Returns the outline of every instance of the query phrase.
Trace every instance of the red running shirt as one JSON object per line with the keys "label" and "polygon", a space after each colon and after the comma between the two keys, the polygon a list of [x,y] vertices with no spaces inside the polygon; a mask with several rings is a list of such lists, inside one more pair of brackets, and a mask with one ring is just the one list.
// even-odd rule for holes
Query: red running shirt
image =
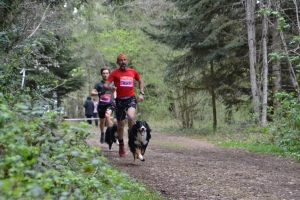
{"label": "red running shirt", "polygon": [[115,70],[111,72],[107,80],[109,83],[114,82],[115,87],[117,87],[117,92],[116,90],[117,96],[117,98],[125,97],[130,96],[134,96],[134,80],[140,81],[140,77],[136,70],[135,70],[131,68],[126,68],[126,70],[124,71],[119,68]]}

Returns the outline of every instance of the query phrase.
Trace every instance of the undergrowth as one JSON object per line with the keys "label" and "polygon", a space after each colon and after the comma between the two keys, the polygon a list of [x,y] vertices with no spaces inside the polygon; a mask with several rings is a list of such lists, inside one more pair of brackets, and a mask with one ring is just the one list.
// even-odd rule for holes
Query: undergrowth
{"label": "undergrowth", "polygon": [[4,96],[0,92],[0,195],[0,199],[50,199],[118,199],[162,199],[157,193],[148,189],[126,174],[115,169],[107,163],[105,158],[101,156],[101,149],[90,146],[86,143],[86,138],[94,134],[87,131],[91,128],[84,122],[74,126],[65,123],[61,123],[61,116],[54,111],[45,112],[42,106],[36,106],[28,96],[22,96],[22,101],[15,102],[13,98],[9,101],[9,95]]}
{"label": "undergrowth", "polygon": [[202,121],[197,123],[198,126],[189,129],[180,127],[179,123],[175,121],[163,122],[152,122],[159,131],[160,132],[195,138],[208,141],[222,147],[228,147],[241,148],[253,152],[265,153],[279,155],[292,158],[300,163],[300,106],[297,99],[292,95],[285,93],[278,93],[277,96],[280,103],[272,117],[273,121],[264,126],[260,126],[254,123],[250,120],[238,121],[234,123],[228,124],[220,122],[218,124],[217,130],[213,131],[211,121]]}

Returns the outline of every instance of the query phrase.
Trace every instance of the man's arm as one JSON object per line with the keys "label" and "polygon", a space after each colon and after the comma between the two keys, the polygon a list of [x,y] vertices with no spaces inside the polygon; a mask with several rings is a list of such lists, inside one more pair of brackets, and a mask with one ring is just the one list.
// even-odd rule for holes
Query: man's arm
{"label": "man's arm", "polygon": [[142,79],[141,79],[138,81],[139,85],[140,92],[142,92],[143,94],[144,90],[144,83]]}
{"label": "man's arm", "polygon": [[114,86],[110,86],[110,83],[112,82],[105,81],[104,86],[103,84],[103,89],[109,91],[113,92],[113,94],[116,90],[116,87]]}
{"label": "man's arm", "polygon": [[104,91],[105,90],[109,90],[110,88],[109,84],[111,83],[107,81],[106,80],[103,86]]}
{"label": "man's arm", "polygon": [[144,83],[142,79],[141,78],[138,82],[139,84],[140,94],[139,92],[138,100],[139,102],[143,101],[144,97]]}
{"label": "man's arm", "polygon": [[91,92],[90,95],[93,96],[97,96],[98,94],[98,90],[97,92],[98,87],[98,83],[97,82],[94,86],[94,87]]}
{"label": "man's arm", "polygon": [[91,92],[91,96],[97,96],[98,95],[98,91],[95,89],[94,88]]}

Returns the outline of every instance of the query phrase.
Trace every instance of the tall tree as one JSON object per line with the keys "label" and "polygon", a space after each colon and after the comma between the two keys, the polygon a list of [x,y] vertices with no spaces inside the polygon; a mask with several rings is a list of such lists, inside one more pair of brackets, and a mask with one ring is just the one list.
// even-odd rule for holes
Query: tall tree
{"label": "tall tree", "polygon": [[[215,79],[210,79],[212,74],[209,67],[210,63],[214,63],[214,73],[218,73],[220,63],[230,56],[244,51],[239,50],[245,47],[245,41],[243,38],[243,28],[236,28],[240,23],[235,13],[232,12],[232,5],[233,1],[220,1],[214,2],[207,0],[198,1],[188,0],[186,1],[175,1],[175,5],[178,11],[175,15],[165,18],[164,23],[154,26],[161,30],[161,34],[151,33],[147,33],[153,38],[170,46],[176,50],[182,50],[183,53],[173,59],[168,66],[168,75],[187,77],[176,84],[176,87],[189,87],[195,90],[205,90],[209,91],[213,100],[212,84],[216,90],[218,84]],[[196,71],[203,76],[194,77],[192,73]],[[214,114],[214,108],[212,113]]]}
{"label": "tall tree", "polygon": [[[263,74],[262,78],[263,82],[262,101],[262,112],[261,123],[262,125],[266,125],[267,120],[267,116],[268,96],[268,80],[269,82],[268,75],[268,49],[267,45],[268,29],[268,17],[266,13],[264,11],[263,15],[262,24],[262,51],[263,57]],[[269,0],[265,0],[267,1],[263,1],[260,3],[260,7],[263,8],[265,6],[269,8],[270,7],[270,3]]]}
{"label": "tall tree", "polygon": [[260,91],[258,87],[257,79],[258,67],[257,61],[256,44],[256,38],[255,17],[255,10],[256,0],[246,0],[246,16],[247,24],[248,40],[249,52],[250,76],[251,90],[253,102],[253,109],[256,120],[259,121],[260,115]]}

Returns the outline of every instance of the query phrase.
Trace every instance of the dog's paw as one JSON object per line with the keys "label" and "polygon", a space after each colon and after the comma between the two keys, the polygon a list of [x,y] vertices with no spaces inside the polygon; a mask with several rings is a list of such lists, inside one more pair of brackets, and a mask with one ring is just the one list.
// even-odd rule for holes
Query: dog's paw
{"label": "dog's paw", "polygon": [[138,157],[141,161],[145,161],[144,157],[140,154]]}

